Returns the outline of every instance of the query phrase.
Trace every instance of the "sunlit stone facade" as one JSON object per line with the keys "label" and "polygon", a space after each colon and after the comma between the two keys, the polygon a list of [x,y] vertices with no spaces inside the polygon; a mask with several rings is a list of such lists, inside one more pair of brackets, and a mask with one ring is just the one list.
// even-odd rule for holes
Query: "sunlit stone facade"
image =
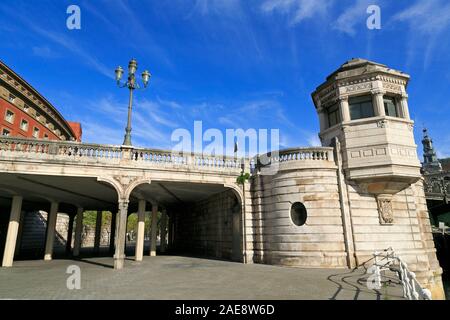
{"label": "sunlit stone facade", "polygon": [[[128,214],[138,212],[139,224],[136,248],[136,261],[142,261],[144,214],[151,209],[152,221],[156,221],[158,211],[162,212],[161,224],[152,223],[150,256],[156,255],[156,227],[161,229],[161,249],[193,253],[251,263],[258,263],[311,268],[352,268],[371,265],[374,251],[391,248],[406,261],[420,283],[431,290],[434,298],[443,298],[443,292],[440,268],[436,256],[413,133],[413,123],[410,119],[406,89],[410,76],[383,65],[361,59],[354,59],[345,63],[311,94],[321,123],[319,135],[323,146],[314,148],[294,148],[268,154],[268,162],[241,160],[234,157],[210,156],[203,154],[174,155],[169,151],[130,147],[47,141],[29,141],[0,138],[0,177],[8,186],[3,191],[12,201],[3,265],[11,267],[20,223],[20,210],[23,199],[33,203],[32,210],[41,210],[39,199],[51,202],[44,259],[51,260],[53,251],[52,237],[56,223],[56,213],[61,211],[80,218],[85,210],[108,210],[114,213],[114,224],[111,228],[111,248],[115,248],[114,265],[117,270],[124,267],[126,225]],[[78,224],[73,228],[75,236],[74,253],[79,253],[82,227]],[[237,181],[242,171],[251,173],[249,181]]]}
{"label": "sunlit stone facade", "polygon": [[[441,275],[442,271],[437,261],[424,194],[422,177],[413,134],[413,123],[410,119],[406,89],[410,76],[383,65],[361,59],[353,59],[344,64],[321,84],[312,95],[320,123],[320,137],[323,146],[333,148],[324,157],[317,154],[304,156],[296,150],[282,153],[280,157],[281,165],[277,173],[271,176],[255,175],[252,186],[255,226],[254,259],[261,262],[302,267],[353,267],[371,263],[373,252],[391,247],[407,262],[422,284],[430,288],[436,297],[443,297]],[[292,223],[291,209],[294,202],[303,202],[307,213],[306,221],[301,227]]]}

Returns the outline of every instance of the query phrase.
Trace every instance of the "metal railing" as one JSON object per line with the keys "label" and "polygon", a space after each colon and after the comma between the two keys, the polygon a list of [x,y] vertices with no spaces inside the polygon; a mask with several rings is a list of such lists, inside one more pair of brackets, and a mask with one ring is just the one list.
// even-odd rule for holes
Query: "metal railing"
{"label": "metal railing", "polygon": [[388,270],[395,271],[401,282],[403,290],[403,297],[410,300],[432,300],[430,290],[423,288],[417,280],[415,273],[409,270],[407,265],[394,251],[391,247],[380,252],[376,251],[373,253],[374,263],[372,267],[375,278],[375,283],[378,288],[381,288],[381,272]]}

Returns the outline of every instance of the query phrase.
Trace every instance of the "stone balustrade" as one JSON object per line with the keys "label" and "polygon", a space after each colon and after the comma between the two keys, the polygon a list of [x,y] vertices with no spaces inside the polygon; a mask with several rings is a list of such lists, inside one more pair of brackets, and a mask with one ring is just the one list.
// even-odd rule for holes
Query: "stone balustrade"
{"label": "stone balustrade", "polygon": [[175,167],[194,167],[201,170],[224,170],[241,171],[241,160],[233,157],[204,155],[199,153],[177,154],[167,150],[152,149],[121,146],[59,141],[44,140],[9,137],[0,137],[0,157],[19,157],[23,159],[49,159],[62,160],[73,162],[93,161],[107,164],[110,163],[133,163],[154,166]]}
{"label": "stone balustrade", "polygon": [[318,161],[325,161],[334,162],[334,157],[333,148],[329,147],[309,147],[305,148],[292,148],[281,150],[277,152],[270,152],[266,154],[259,156],[256,167],[260,167],[271,164],[278,163],[293,161],[305,161],[309,160]]}

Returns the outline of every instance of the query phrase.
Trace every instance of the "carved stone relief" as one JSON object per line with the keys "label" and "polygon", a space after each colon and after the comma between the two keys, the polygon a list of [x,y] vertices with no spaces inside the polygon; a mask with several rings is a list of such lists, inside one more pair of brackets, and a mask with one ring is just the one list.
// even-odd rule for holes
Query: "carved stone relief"
{"label": "carved stone relief", "polygon": [[380,224],[392,224],[394,221],[393,210],[392,205],[392,201],[391,197],[383,196],[378,196],[377,199],[378,209],[380,221]]}

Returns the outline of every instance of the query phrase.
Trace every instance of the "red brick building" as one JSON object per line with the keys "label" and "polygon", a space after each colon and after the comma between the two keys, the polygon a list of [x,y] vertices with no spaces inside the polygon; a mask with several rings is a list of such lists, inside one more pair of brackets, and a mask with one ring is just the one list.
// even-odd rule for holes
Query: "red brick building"
{"label": "red brick building", "polygon": [[2,62],[0,60],[0,135],[33,138],[40,139],[81,141],[82,133],[81,124],[76,122],[68,122],[49,101],[45,99],[42,95],[22,78]]}

